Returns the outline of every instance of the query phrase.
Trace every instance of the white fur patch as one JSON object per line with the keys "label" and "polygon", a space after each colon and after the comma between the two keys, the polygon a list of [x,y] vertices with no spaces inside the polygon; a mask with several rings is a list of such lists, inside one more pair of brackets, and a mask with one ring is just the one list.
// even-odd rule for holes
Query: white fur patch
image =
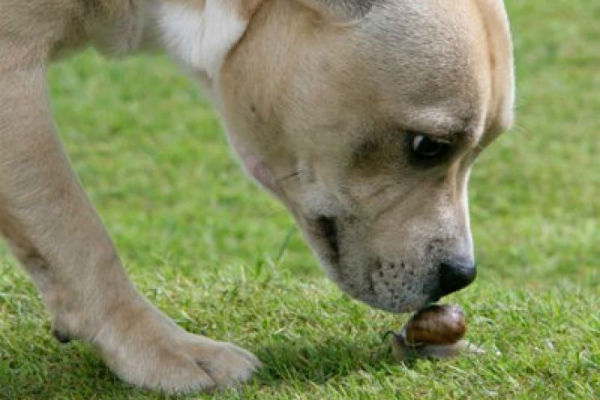
{"label": "white fur patch", "polygon": [[172,2],[164,3],[160,6],[159,23],[164,43],[168,51],[178,60],[188,67],[205,72],[210,78],[214,78],[218,73],[227,54],[244,33],[248,22],[241,19],[234,10],[228,7],[220,0],[206,0],[204,10],[193,8],[188,5]]}

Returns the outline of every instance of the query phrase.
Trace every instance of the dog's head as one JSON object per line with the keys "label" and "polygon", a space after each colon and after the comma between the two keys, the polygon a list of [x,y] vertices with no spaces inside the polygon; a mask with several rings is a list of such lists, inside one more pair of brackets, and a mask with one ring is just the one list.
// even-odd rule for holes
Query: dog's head
{"label": "dog's head", "polygon": [[401,0],[265,0],[253,17],[242,39],[225,60],[218,83],[218,96],[231,141],[250,173],[288,206],[328,274],[346,293],[371,305],[395,312],[411,311],[469,284],[475,278],[475,264],[469,223],[467,185],[471,165],[482,149],[511,124],[513,95],[512,50],[505,11],[500,0],[419,1]]}

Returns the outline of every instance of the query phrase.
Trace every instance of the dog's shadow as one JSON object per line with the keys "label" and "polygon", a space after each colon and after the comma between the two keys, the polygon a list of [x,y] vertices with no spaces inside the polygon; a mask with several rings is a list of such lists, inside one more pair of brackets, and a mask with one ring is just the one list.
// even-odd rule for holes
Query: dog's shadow
{"label": "dog's shadow", "polygon": [[328,336],[319,338],[309,338],[300,341],[278,340],[257,350],[256,355],[260,358],[264,365],[258,374],[258,380],[263,384],[292,380],[322,384],[333,378],[345,376],[357,371],[365,370],[374,371],[388,368],[395,363],[390,353],[389,341],[382,341],[380,337],[369,340],[356,338],[352,339]]}

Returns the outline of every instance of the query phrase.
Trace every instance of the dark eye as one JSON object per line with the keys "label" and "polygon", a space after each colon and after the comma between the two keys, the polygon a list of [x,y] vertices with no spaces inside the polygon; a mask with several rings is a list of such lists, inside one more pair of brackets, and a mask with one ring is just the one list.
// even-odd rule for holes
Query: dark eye
{"label": "dark eye", "polygon": [[450,146],[449,143],[432,139],[425,135],[421,134],[414,134],[412,138],[411,144],[411,148],[414,154],[418,157],[422,159],[432,159],[441,156],[447,152]]}

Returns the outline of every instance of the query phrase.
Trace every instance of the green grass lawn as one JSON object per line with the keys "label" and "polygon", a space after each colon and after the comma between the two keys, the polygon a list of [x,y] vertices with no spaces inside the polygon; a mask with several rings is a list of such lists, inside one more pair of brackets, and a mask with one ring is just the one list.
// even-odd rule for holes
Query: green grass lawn
{"label": "green grass lawn", "polygon": [[[77,171],[116,242],[130,274],[142,292],[186,329],[240,344],[257,354],[266,365],[251,383],[239,390],[190,398],[259,399],[600,399],[600,4],[594,0],[507,0],[515,38],[518,82],[518,125],[487,150],[477,163],[471,183],[472,220],[480,277],[469,289],[447,299],[463,305],[470,318],[469,338],[489,351],[479,358],[466,357],[444,362],[419,361],[396,366],[381,336],[387,329],[400,327],[406,318],[385,314],[351,300],[326,280],[284,209],[246,179],[231,156],[217,118],[203,95],[164,58],[147,56],[108,63],[90,51],[51,68],[51,91],[62,137]],[[48,317],[33,286],[3,245],[0,249],[0,399],[126,399],[159,398],[163,396],[133,389],[114,377],[91,348],[79,342],[61,346],[51,337]]]}

